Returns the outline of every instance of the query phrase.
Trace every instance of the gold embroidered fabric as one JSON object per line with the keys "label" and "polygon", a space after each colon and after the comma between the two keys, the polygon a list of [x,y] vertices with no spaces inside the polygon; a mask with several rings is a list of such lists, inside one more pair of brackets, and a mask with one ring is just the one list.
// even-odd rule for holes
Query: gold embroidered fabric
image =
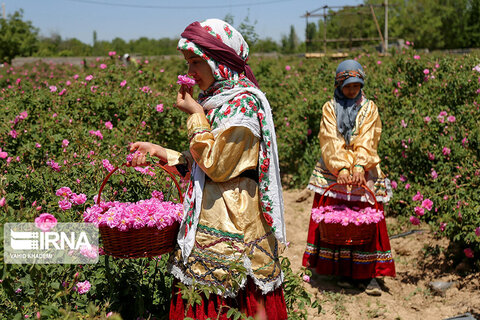
{"label": "gold embroidered fabric", "polygon": [[[339,171],[343,168],[348,169],[350,173],[357,171],[366,170],[367,185],[374,191],[378,201],[387,202],[391,196],[391,188],[390,183],[381,170],[379,165],[380,161],[377,151],[382,129],[381,122],[377,107],[373,101],[365,99],[357,115],[356,124],[352,132],[351,146],[347,146],[344,138],[337,128],[337,121],[333,99],[324,104],[322,120],[320,126],[319,138],[322,152],[321,158],[317,163],[309,182],[309,188],[322,194],[329,185],[335,182]],[[368,201],[364,196],[365,192],[360,188],[354,188],[352,197],[346,194],[350,191],[346,187],[340,186],[333,189],[337,194],[328,194],[334,197],[347,198],[352,201],[359,200]]]}
{"label": "gold embroidered fabric", "polygon": [[[226,288],[226,295],[235,296],[237,291],[232,288],[232,277],[238,276],[240,270],[235,268],[235,264],[247,267],[247,273],[264,292],[271,291],[280,285],[282,278],[278,255],[278,243],[261,213],[257,182],[251,178],[240,175],[244,171],[257,168],[259,145],[259,139],[246,127],[231,127],[218,134],[215,138],[209,129],[208,121],[203,113],[195,113],[188,118],[187,125],[191,138],[190,153],[195,162],[200,166],[207,176],[203,192],[202,206],[194,246],[186,264],[183,262],[180,250],[175,251],[172,266],[181,272],[182,282],[190,283],[192,278],[197,282]],[[169,166],[185,160],[185,155],[177,152],[177,159],[169,158]],[[175,153],[169,149],[168,154]]]}

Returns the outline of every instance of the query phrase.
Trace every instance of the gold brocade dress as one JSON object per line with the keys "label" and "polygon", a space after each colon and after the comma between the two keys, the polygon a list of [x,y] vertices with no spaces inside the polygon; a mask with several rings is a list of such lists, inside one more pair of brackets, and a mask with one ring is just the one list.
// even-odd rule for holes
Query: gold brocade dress
{"label": "gold brocade dress", "polygon": [[[380,211],[384,210],[383,204],[389,200],[392,194],[390,183],[379,167],[380,159],[377,153],[377,149],[381,133],[381,122],[377,107],[373,101],[365,99],[357,115],[356,124],[352,132],[351,144],[347,147],[344,137],[338,132],[334,101],[328,101],[323,107],[323,112],[319,136],[322,155],[315,168],[310,179],[308,188],[316,192],[313,202],[313,209],[331,205],[345,205],[351,208],[362,208],[374,206],[375,199],[362,188],[338,185],[329,190],[321,202],[321,196],[331,184],[336,183],[338,172],[343,168],[347,168],[351,172],[365,170],[366,174],[367,186],[374,192]],[[343,246],[330,244],[322,240],[318,225],[311,217],[308,232],[306,249],[303,258],[302,265],[314,270],[319,274],[330,275],[347,276],[356,279],[368,279],[383,276],[395,276],[395,267],[386,226],[385,219],[377,223],[374,239],[370,242],[360,245]]]}
{"label": "gold brocade dress", "polygon": [[[172,267],[177,278],[184,283],[191,284],[193,280],[197,283],[223,288],[223,295],[232,297],[236,295],[237,288],[232,287],[232,280],[242,273],[240,266],[245,268],[247,275],[252,278],[256,286],[265,293],[276,289],[282,282],[282,275],[279,262],[278,243],[261,212],[258,187],[255,175],[258,167],[259,140],[248,128],[240,126],[231,127],[219,133],[214,139],[209,122],[204,113],[195,113],[188,118],[187,125],[191,139],[189,151],[181,153],[171,150],[167,150],[169,166],[189,164],[194,160],[206,174],[201,211],[195,238],[195,245],[185,264],[179,249],[173,254]],[[247,279],[243,279],[241,285],[245,285]]]}
{"label": "gold brocade dress", "polygon": [[[345,140],[337,128],[335,109],[333,100],[327,102],[323,107],[323,112],[319,135],[322,155],[315,167],[310,178],[308,188],[322,195],[330,185],[335,183],[339,170],[346,167],[351,173],[357,170],[366,172],[367,185],[374,193],[378,202],[388,202],[392,195],[390,183],[380,168],[380,158],[377,153],[382,127],[377,107],[373,101],[365,99],[356,119],[356,125],[352,132],[351,144],[347,148]],[[350,189],[344,186],[337,186],[325,195],[330,197],[352,201],[372,201],[363,189],[358,188]]]}

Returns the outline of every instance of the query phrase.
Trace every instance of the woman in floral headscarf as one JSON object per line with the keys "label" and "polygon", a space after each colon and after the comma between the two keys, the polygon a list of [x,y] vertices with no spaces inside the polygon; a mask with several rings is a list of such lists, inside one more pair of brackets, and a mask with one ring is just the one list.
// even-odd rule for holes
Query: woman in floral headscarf
{"label": "woman in floral headscarf", "polygon": [[[392,194],[390,183],[379,167],[380,158],[376,152],[381,132],[381,122],[377,107],[374,102],[366,98],[362,90],[365,80],[364,70],[358,61],[346,60],[339,64],[336,72],[334,98],[324,104],[319,136],[322,155],[313,172],[307,188],[315,192],[313,208],[341,204],[351,207],[365,208],[376,201],[362,188],[355,187],[350,190],[346,185],[367,185],[374,193],[380,209],[384,209],[382,203],[387,203]],[[352,286],[350,279],[367,279],[366,293],[373,295],[381,295],[381,289],[375,278],[383,276],[395,276],[395,268],[390,248],[390,244],[384,218],[377,224],[375,238],[371,243],[355,246],[336,246],[321,240],[318,225],[311,217],[306,249],[303,259],[303,266],[314,269],[317,273],[341,276],[339,285],[345,287]],[[341,184],[326,191],[334,183]],[[326,192],[323,203],[320,203],[321,196]]]}
{"label": "woman in floral headscarf", "polygon": [[249,48],[242,35],[226,22],[216,19],[210,19],[201,23],[195,22],[188,26],[177,44],[189,66],[188,73],[202,90],[196,102],[192,97],[193,89],[185,85],[181,86],[177,98],[177,107],[190,115],[187,124],[190,146],[188,151],[180,153],[145,142],[138,142],[132,145],[132,151],[138,151],[131,165],[137,165],[145,162],[145,154],[150,153],[182,172],[190,171],[191,180],[187,190],[184,205],[184,216],[178,237],[178,248],[172,259],[171,271],[178,280],[189,287],[193,283],[210,286],[214,293],[193,308],[186,305],[178,288],[174,289],[169,319],[183,319],[184,315],[197,319],[216,318],[221,308],[221,319],[225,319],[229,307],[234,307],[250,316],[264,315],[269,319],[286,319],[287,315],[282,286],[283,276],[279,261],[279,242],[286,242],[283,214],[283,201],[280,181],[276,139],[270,106],[264,94],[259,90],[254,76],[247,62]]}

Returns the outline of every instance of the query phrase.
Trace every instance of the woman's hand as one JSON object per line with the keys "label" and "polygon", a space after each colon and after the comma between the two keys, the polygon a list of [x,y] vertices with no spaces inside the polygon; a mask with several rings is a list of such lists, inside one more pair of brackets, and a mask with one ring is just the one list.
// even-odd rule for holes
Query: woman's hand
{"label": "woman's hand", "polygon": [[337,183],[342,184],[350,184],[352,181],[352,179],[348,170],[346,169],[341,169],[337,177]]}
{"label": "woman's hand", "polygon": [[130,165],[135,167],[138,166],[143,166],[147,165],[146,156],[148,153],[152,157],[154,156],[160,159],[163,163],[167,163],[167,154],[165,148],[155,144],[148,142],[134,142],[130,148],[130,152],[135,152]]}
{"label": "woman's hand", "polygon": [[366,185],[365,172],[363,171],[354,171],[353,174],[352,179],[352,183],[356,185]]}
{"label": "woman's hand", "polygon": [[189,87],[185,85],[182,85],[179,90],[177,94],[177,98],[176,103],[177,108],[187,113],[187,114],[191,114],[201,112],[203,112],[203,107],[195,101],[192,96],[193,92],[193,87]]}

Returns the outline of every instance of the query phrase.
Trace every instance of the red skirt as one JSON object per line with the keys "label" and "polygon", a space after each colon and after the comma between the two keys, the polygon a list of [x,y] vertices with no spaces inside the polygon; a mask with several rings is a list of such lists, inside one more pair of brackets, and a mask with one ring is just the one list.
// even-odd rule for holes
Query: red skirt
{"label": "red skirt", "polygon": [[[384,218],[376,226],[376,235],[373,241],[367,244],[352,246],[340,246],[334,245],[321,241],[318,225],[310,218],[309,230],[307,240],[307,246],[303,258],[302,265],[314,270],[319,274],[326,275],[334,275],[350,277],[354,279],[366,279],[384,276],[395,277],[395,267],[391,251],[390,243]],[[346,201],[329,197],[325,197],[322,204],[319,203],[321,195],[315,192],[313,208],[330,205],[341,204],[353,207],[363,208],[369,206],[367,202],[353,201]],[[379,210],[383,210],[383,205],[379,203]]]}
{"label": "red skirt", "polygon": [[228,307],[233,307],[245,314],[256,319],[275,320],[283,320],[287,319],[287,310],[282,286],[264,295],[256,286],[251,278],[248,276],[245,288],[241,289],[235,298],[224,298],[218,295],[210,295],[209,299],[202,295],[202,300],[201,304],[196,304],[193,308],[189,305],[186,315],[185,312],[186,306],[185,301],[182,297],[180,290],[176,285],[179,280],[175,280],[173,284],[172,297],[170,307],[169,319],[180,320],[189,317],[198,320],[213,319],[217,319],[219,310],[221,306],[229,306],[222,309],[219,319],[227,320]]}

